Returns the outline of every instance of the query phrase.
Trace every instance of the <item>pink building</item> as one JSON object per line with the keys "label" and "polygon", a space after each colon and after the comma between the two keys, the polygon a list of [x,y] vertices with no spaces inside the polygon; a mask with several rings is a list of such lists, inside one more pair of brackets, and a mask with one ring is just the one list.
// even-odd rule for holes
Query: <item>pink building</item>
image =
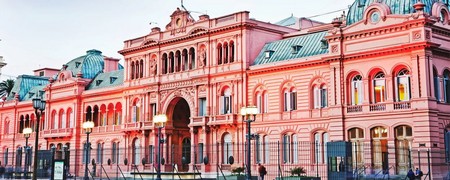
{"label": "pink building", "polygon": [[[35,126],[36,122],[31,99],[41,95],[46,101],[45,118],[41,119],[40,150],[56,146],[56,157],[62,157],[64,144],[70,151],[70,173],[79,176],[83,175],[85,133],[81,126],[84,121],[94,121],[95,127],[91,135],[91,159],[105,166],[105,171],[115,173],[118,165],[128,176],[134,171],[132,164],[142,164],[142,158],[147,162],[139,171],[153,172],[158,146],[157,129],[153,124],[153,115],[166,114],[169,120],[161,132],[166,140],[162,148],[162,156],[167,163],[162,167],[162,172],[172,172],[174,163],[179,171],[198,172],[215,176],[219,166],[227,174],[232,168],[245,165],[246,126],[239,112],[241,107],[256,105],[258,110],[251,132],[260,135],[252,143],[251,167],[255,175],[258,162],[268,167],[270,180],[277,177],[279,171],[283,173],[293,167],[304,167],[306,175],[327,178],[327,164],[336,170],[336,159],[326,158],[332,153],[327,148],[327,141],[351,141],[351,160],[347,161],[352,175],[371,177],[404,176],[409,169],[419,168],[432,179],[446,178],[450,159],[450,136],[448,132],[450,117],[450,65],[448,57],[450,48],[450,34],[448,2],[396,0],[378,3],[370,0],[356,0],[347,14],[326,24],[301,18],[290,17],[274,24],[251,19],[246,11],[215,18],[203,14],[196,20],[185,10],[178,9],[170,16],[171,22],[163,29],[155,27],[146,35],[125,41],[123,49],[119,51],[126,61],[122,67],[117,59],[104,56],[97,50],[89,50],[87,54],[66,63],[60,70],[48,69],[37,70],[35,76],[23,75],[18,77],[12,93],[0,108],[1,131],[0,144],[3,164],[16,165],[23,160],[17,160],[17,152],[25,143],[22,133],[23,128]],[[28,144],[32,146],[34,139],[33,133]],[[127,158],[128,165],[122,163]],[[231,155],[235,163],[230,162]],[[183,165],[183,156],[187,165]]]}

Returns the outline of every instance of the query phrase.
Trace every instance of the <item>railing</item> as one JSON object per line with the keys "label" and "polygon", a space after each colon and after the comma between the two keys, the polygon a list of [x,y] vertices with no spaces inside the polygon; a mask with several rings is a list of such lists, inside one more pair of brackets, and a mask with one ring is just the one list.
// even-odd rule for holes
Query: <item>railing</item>
{"label": "railing", "polygon": [[368,107],[370,107],[370,111],[385,111],[386,109],[386,104],[372,104]]}
{"label": "railing", "polygon": [[142,123],[140,122],[134,122],[130,123],[126,123],[124,124],[123,125],[122,131],[130,131],[139,130],[141,127]]}
{"label": "railing", "polygon": [[150,129],[154,127],[153,122],[151,121],[146,121],[142,123],[142,127],[148,129]]}
{"label": "railing", "polygon": [[136,170],[139,175],[141,179],[142,180],[143,180],[143,178],[139,170],[138,171],[138,166],[136,165],[132,165],[134,171],[133,176],[133,178],[136,174]]}
{"label": "railing", "polygon": [[126,176],[125,178],[124,174],[119,165],[117,165],[117,167],[121,174],[124,179],[126,180]]}
{"label": "railing", "polygon": [[72,136],[73,130],[73,128],[66,128],[62,129],[57,129],[45,130],[43,131],[43,135],[41,135],[45,138],[58,137],[63,137]]}
{"label": "railing", "polygon": [[362,112],[363,108],[363,106],[361,105],[354,105],[352,106],[348,106],[347,109],[347,113],[349,113]]}
{"label": "railing", "polygon": [[411,104],[408,100],[407,102],[394,102],[394,110],[403,109],[409,109],[411,108]]}
{"label": "railing", "polygon": [[221,173],[224,180],[226,180],[226,178],[219,164],[217,164],[217,170],[218,168],[217,173],[217,179],[219,179],[219,170],[220,172]]}
{"label": "railing", "polygon": [[[101,168],[105,174],[108,180],[110,180],[110,179],[107,172],[106,171],[103,165],[104,164],[100,164]],[[101,178],[102,178],[102,177],[101,176]]]}
{"label": "railing", "polygon": [[219,124],[234,124],[237,120],[237,115],[235,114],[225,114],[221,115],[217,115],[208,122],[208,124],[212,125]]}
{"label": "railing", "polygon": [[198,168],[196,164],[193,164],[193,169],[194,171],[193,176],[194,174],[194,179],[196,179],[195,176],[196,171],[198,174],[199,172],[200,179],[203,179],[201,175],[201,173]]}

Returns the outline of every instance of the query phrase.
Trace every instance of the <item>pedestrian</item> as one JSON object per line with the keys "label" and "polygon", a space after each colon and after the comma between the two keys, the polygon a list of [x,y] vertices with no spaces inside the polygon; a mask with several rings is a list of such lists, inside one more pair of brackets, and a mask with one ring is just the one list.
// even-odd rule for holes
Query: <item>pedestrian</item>
{"label": "pedestrian", "polygon": [[421,179],[423,175],[423,173],[420,169],[416,168],[416,179]]}
{"label": "pedestrian", "polygon": [[414,171],[413,173],[412,169],[410,169],[407,174],[408,179],[410,180],[414,180],[415,178]]}
{"label": "pedestrian", "polygon": [[262,165],[259,163],[258,164],[258,169],[260,180],[264,180],[264,177],[267,173],[266,168]]}
{"label": "pedestrian", "polygon": [[2,166],[0,162],[0,178],[3,178],[3,174],[5,173],[5,167],[3,165]]}

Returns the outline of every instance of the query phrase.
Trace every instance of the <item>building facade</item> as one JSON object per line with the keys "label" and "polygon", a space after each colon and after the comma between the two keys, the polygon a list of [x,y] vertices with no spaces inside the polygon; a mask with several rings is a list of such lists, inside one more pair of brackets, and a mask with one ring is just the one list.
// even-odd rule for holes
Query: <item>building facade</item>
{"label": "building facade", "polygon": [[[79,169],[85,162],[84,146],[86,137],[81,125],[86,121],[93,121],[95,126],[91,134],[91,158],[102,164],[115,164],[127,172],[133,171],[130,164],[139,164],[145,159],[144,171],[151,171],[157,155],[158,140],[157,129],[153,124],[153,116],[166,113],[168,121],[162,131],[165,141],[162,148],[162,156],[166,162],[161,171],[172,172],[176,163],[179,171],[217,172],[219,163],[226,172],[236,166],[243,166],[245,161],[246,126],[239,112],[241,107],[256,105],[258,112],[250,130],[259,136],[253,141],[252,166],[255,172],[258,162],[269,167],[287,169],[296,166],[303,166],[307,174],[318,174],[336,161],[328,158],[327,141],[351,141],[352,172],[359,174],[405,174],[411,168],[418,167],[435,179],[447,177],[450,155],[450,136],[448,132],[450,116],[449,52],[450,46],[449,6],[447,2],[398,0],[378,2],[356,0],[347,14],[328,23],[315,22],[305,26],[305,19],[290,17],[274,24],[251,19],[246,11],[215,18],[202,14],[196,21],[186,10],[176,9],[164,30],[155,26],[148,35],[124,41],[124,49],[119,51],[124,57],[124,66],[120,65],[118,59],[103,56],[99,50],[89,50],[87,54],[70,61],[58,69],[47,68],[36,70],[34,76],[26,75],[18,76],[13,92],[0,107],[2,162],[8,165],[20,163],[10,152],[17,152],[26,142],[21,133],[24,127],[35,127],[36,121],[31,99],[42,96],[47,102],[44,118],[40,120],[41,134],[39,149],[43,150],[55,146],[57,150],[56,156],[62,156],[61,148],[68,147],[71,156],[70,173],[80,175],[85,172]],[[276,141],[279,148],[271,149]],[[34,141],[34,133],[29,142]],[[106,149],[112,153],[105,155]],[[126,159],[131,163],[122,163]]]}

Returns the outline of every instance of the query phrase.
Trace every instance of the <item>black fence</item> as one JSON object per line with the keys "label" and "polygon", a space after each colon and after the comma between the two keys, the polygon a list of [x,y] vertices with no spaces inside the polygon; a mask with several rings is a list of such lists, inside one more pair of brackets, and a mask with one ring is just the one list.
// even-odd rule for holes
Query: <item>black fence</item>
{"label": "black fence", "polygon": [[[445,152],[439,149],[411,148],[409,142],[397,141],[391,144],[382,141],[362,142],[341,142],[341,144],[298,142],[291,141],[283,142],[263,142],[258,143],[251,142],[250,168],[254,177],[258,175],[258,164],[263,165],[267,171],[266,179],[291,179],[295,177],[323,179],[337,179],[333,177],[346,177],[345,179],[404,179],[411,168],[416,176],[416,168],[422,172],[421,179],[433,179],[431,171],[440,171],[442,177],[447,178],[449,167],[445,159],[435,157],[444,157]],[[58,146],[49,150],[39,150],[37,174],[39,178],[50,178],[53,172],[52,164],[56,160],[63,160],[65,164],[64,169],[67,178],[82,179],[86,173],[89,178],[119,179],[130,178],[155,179],[158,166],[158,145],[136,146],[121,149],[118,144],[107,147],[106,144],[92,144],[86,158],[86,148],[72,149]],[[192,179],[219,178],[246,173],[247,145],[229,142],[206,145],[201,143],[194,145],[188,143],[176,145],[162,144],[161,151],[161,171],[164,179]],[[0,172],[4,178],[21,178],[32,175],[34,155],[31,149],[19,149],[13,152],[4,152],[0,154],[1,165]],[[336,176],[329,174],[341,174]]]}

